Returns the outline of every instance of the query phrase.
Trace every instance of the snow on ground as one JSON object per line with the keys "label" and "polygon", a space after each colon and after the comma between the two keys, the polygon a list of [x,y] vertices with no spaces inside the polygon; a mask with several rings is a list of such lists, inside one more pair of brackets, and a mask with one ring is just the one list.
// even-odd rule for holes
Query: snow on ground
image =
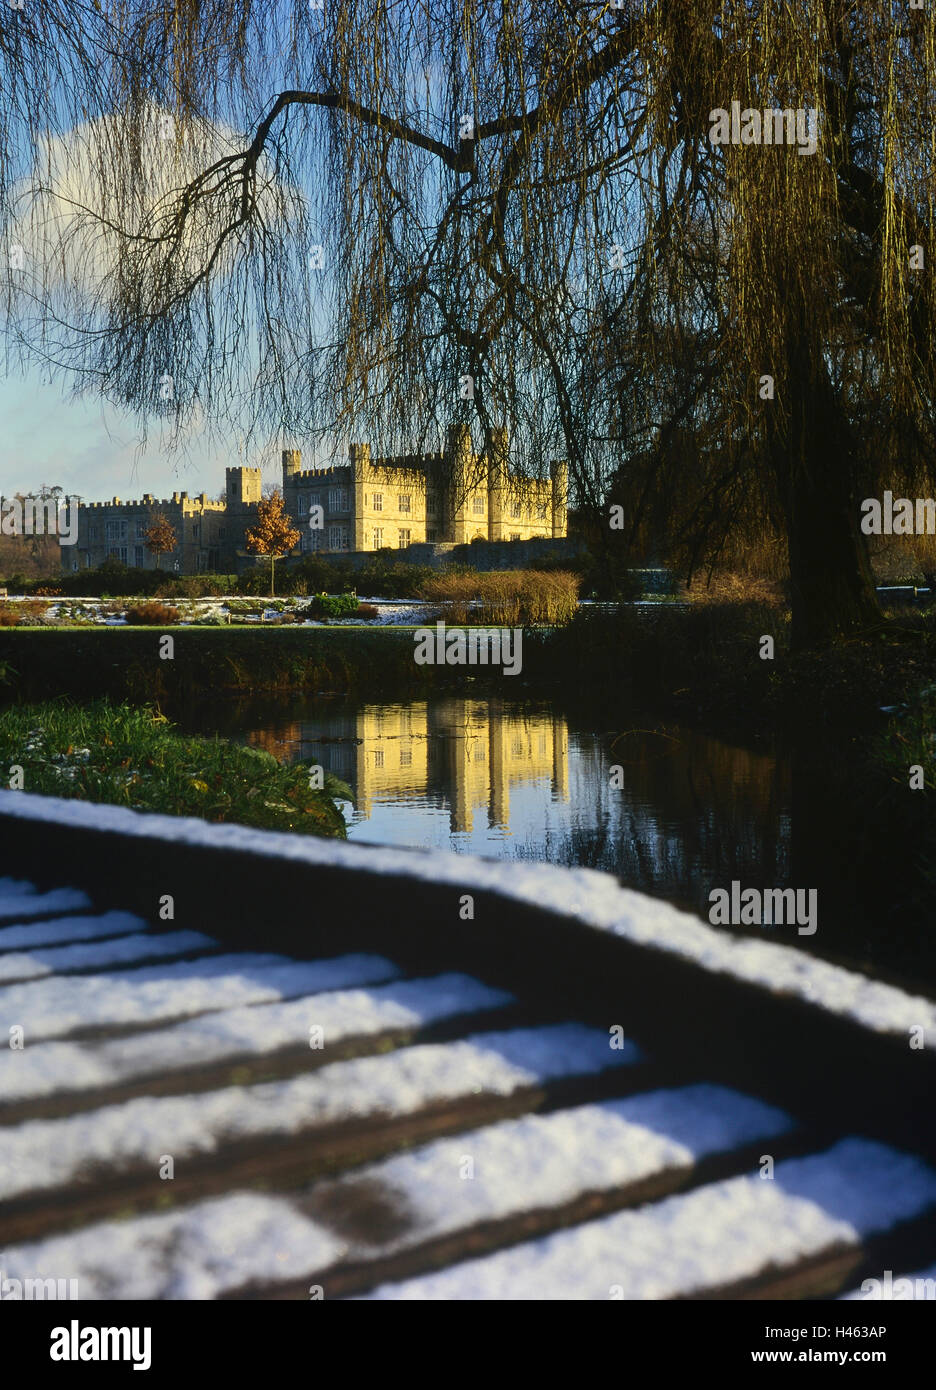
{"label": "snow on ground", "polygon": [[105,1086],[167,1073],[176,1067],[205,1066],[228,1058],[257,1057],[293,1046],[309,1046],[311,1026],[322,1028],[324,1049],[348,1037],[373,1035],[396,1028],[417,1028],[445,1018],[498,1007],[511,1002],[511,996],[464,975],[452,974],[426,979],[398,982],[374,988],[326,992],[278,1004],[255,1004],[206,1015],[172,1026],[99,1043],[40,1043],[16,1053],[0,1050],[0,1097],[7,1101]]}
{"label": "snow on ground", "polygon": [[[347,1193],[360,1185],[381,1190],[401,1213],[403,1229],[378,1244],[382,1256],[490,1220],[563,1204],[585,1193],[607,1190],[670,1168],[687,1166],[702,1157],[785,1131],[791,1124],[786,1116],[760,1102],[721,1087],[697,1085],[498,1123],[463,1135],[433,1143],[358,1170],[335,1183],[323,1182],[315,1188],[327,1208],[329,1192]],[[68,1276],[78,1280],[78,1298],[208,1298],[256,1279],[284,1280],[318,1273],[339,1260],[367,1259],[377,1251],[378,1242],[340,1242],[284,1200],[256,1199],[256,1212],[245,1196],[198,1203],[171,1214],[94,1225],[78,1232],[16,1247],[2,1258],[9,1278]],[[463,1178],[465,1156],[473,1160],[473,1177]]]}
{"label": "snow on ground", "polygon": [[10,951],[0,957],[0,984],[6,981],[34,979],[60,972],[129,964],[151,958],[168,958],[217,949],[218,942],[207,936],[193,931],[179,931],[168,933],[148,933],[114,938],[102,942],[80,943],[27,952]]}
{"label": "snow on ground", "polygon": [[406,850],[270,832],[230,824],[214,825],[192,818],[175,818],[18,792],[0,791],[0,813],[46,823],[92,827],[170,843],[216,846],[252,854],[347,869],[359,876],[374,874],[374,900],[379,905],[381,875],[395,874],[432,884],[491,890],[507,898],[559,913],[648,947],[673,953],[713,972],[728,974],[778,993],[794,996],[851,1019],[876,1032],[904,1035],[914,1026],[936,1031],[936,1003],[776,942],[743,937],[715,929],[687,913],[620,885],[612,875],[596,870],[531,862],[483,860],[440,850]]}
{"label": "snow on ground", "polygon": [[112,1025],[148,1023],[251,1003],[273,1002],[314,992],[399,978],[401,972],[390,961],[375,955],[354,954],[313,962],[294,961],[280,955],[239,953],[186,962],[167,963],[95,976],[56,977],[0,988],[0,1018],[23,1025],[29,1042],[66,1036],[75,1029]]}
{"label": "snow on ground", "polygon": [[776,1164],[773,1181],[754,1174],[716,1183],[637,1210],[625,1211],[431,1274],[382,1286],[365,1297],[372,1300],[659,1300],[690,1291],[713,1290],[761,1273],[768,1266],[783,1269],[838,1245],[849,1244],[922,1213],[936,1201],[936,1173],[917,1159],[876,1143],[854,1138],[841,1141],[825,1153]]}
{"label": "snow on ground", "polygon": [[126,911],[109,911],[95,916],[71,916],[0,928],[0,952],[49,946],[70,942],[118,936],[141,931],[147,927],[146,920]]}
{"label": "snow on ground", "polygon": [[612,1051],[607,1034],[575,1023],[475,1035],[459,1041],[408,1047],[386,1055],[333,1063],[312,1073],[287,1080],[181,1096],[145,1097],[54,1120],[33,1120],[5,1127],[0,1155],[0,1199],[65,1186],[104,1165],[116,1172],[152,1163],[168,1149],[178,1163],[189,1157],[214,1153],[227,1142],[263,1137],[289,1136],[323,1125],[383,1114],[400,1117],[433,1103],[484,1094],[508,1096],[523,1088],[566,1077],[597,1074],[612,1067],[635,1064],[640,1055],[633,1043]]}

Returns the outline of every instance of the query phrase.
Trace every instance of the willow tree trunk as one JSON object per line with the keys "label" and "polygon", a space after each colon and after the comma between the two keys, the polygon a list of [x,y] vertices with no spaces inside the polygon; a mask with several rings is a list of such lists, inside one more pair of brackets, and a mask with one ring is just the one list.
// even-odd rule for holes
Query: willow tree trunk
{"label": "willow tree trunk", "polygon": [[857,442],[840,398],[829,378],[820,348],[813,352],[801,339],[798,351],[788,358],[786,424],[774,442],[774,458],[789,546],[792,616],[792,642],[795,649],[823,645],[841,636],[874,629],[882,620],[865,538],[859,528],[859,499],[856,494]]}

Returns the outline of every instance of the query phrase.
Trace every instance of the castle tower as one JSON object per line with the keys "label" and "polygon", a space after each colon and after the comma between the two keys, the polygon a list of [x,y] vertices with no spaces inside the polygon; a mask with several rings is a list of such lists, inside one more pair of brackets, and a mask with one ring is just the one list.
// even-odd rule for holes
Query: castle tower
{"label": "castle tower", "polygon": [[368,443],[351,443],[349,449],[349,459],[352,483],[352,547],[356,552],[366,549],[365,523],[366,507],[364,486],[372,481],[370,447]]}
{"label": "castle tower", "polygon": [[509,487],[509,435],[506,427],[497,427],[492,432],[490,455],[488,461],[488,540],[500,540],[504,538]]}
{"label": "castle tower", "polygon": [[241,466],[225,468],[226,478],[225,497],[228,508],[237,511],[242,511],[260,501],[262,494],[262,477],[260,469]]}
{"label": "castle tower", "polygon": [[566,462],[562,461],[554,461],[550,466],[552,494],[552,538],[560,538],[565,537],[567,530],[567,504],[568,470]]}
{"label": "castle tower", "polygon": [[287,486],[291,483],[295,476],[302,471],[301,451],[297,449],[282,450],[282,472],[284,493]]}
{"label": "castle tower", "polygon": [[473,457],[471,431],[467,423],[449,426],[447,435],[446,460],[448,479],[445,526],[450,539],[457,544],[465,543],[468,538],[467,498],[472,471]]}

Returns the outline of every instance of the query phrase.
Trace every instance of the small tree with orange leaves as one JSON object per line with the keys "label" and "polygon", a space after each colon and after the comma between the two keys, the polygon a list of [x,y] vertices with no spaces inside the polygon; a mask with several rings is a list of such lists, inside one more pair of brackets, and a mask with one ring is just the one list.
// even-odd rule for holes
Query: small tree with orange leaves
{"label": "small tree with orange leaves", "polygon": [[164,513],[156,513],[150,518],[150,523],[144,534],[144,541],[147,548],[156,558],[156,567],[158,570],[161,555],[171,553],[177,546],[177,537],[175,529]]}
{"label": "small tree with orange leaves", "polygon": [[277,491],[270,497],[259,501],[257,509],[257,524],[245,532],[246,547],[250,553],[270,556],[271,589],[270,597],[274,597],[275,559],[288,554],[300,540],[300,534],[285,511],[283,496]]}

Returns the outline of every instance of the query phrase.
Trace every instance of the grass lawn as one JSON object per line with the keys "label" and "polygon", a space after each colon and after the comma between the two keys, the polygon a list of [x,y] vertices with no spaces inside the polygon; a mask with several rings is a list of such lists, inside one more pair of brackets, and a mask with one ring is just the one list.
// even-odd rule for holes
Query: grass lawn
{"label": "grass lawn", "polygon": [[10,786],[14,767],[22,767],[23,791],[119,805],[134,809],[284,831],[343,837],[346,825],[333,797],[352,798],[348,788],[326,773],[323,789],[311,789],[307,764],[283,764],[266,751],[227,742],[181,735],[164,716],[151,709],[99,700],[83,705],[60,701],[13,706],[0,712],[0,785]]}

